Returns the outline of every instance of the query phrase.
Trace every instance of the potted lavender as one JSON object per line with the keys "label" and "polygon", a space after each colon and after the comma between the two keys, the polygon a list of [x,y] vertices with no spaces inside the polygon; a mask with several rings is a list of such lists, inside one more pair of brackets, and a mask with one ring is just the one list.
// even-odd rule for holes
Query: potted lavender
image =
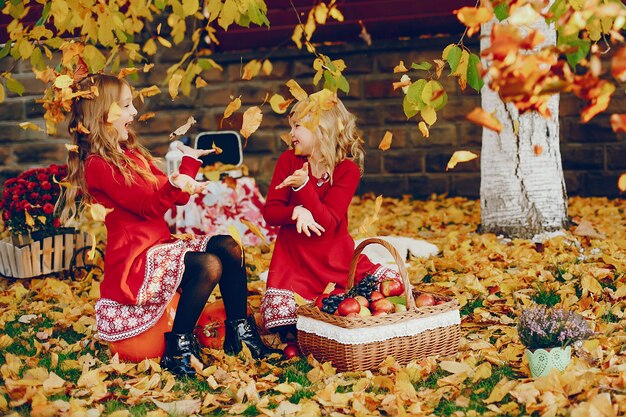
{"label": "potted lavender", "polygon": [[540,304],[523,310],[519,318],[518,331],[521,342],[527,347],[526,352],[532,376],[537,377],[547,375],[553,367],[561,371],[565,369],[571,358],[571,344],[579,340],[584,340],[593,335],[593,331],[581,315],[561,308],[551,308]]}

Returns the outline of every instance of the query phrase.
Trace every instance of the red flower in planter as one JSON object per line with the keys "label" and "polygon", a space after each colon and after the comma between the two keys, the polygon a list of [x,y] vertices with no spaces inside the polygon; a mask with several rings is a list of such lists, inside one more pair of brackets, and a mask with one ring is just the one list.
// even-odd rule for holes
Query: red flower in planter
{"label": "red flower in planter", "polygon": [[[55,182],[67,176],[67,167],[54,164],[48,167],[29,169],[14,178],[6,179],[0,207],[5,225],[13,234],[24,234],[39,231],[44,235],[50,235],[55,234],[57,229],[61,226],[59,219],[55,217],[54,206],[60,194],[60,186]],[[34,226],[27,223],[33,222]]]}

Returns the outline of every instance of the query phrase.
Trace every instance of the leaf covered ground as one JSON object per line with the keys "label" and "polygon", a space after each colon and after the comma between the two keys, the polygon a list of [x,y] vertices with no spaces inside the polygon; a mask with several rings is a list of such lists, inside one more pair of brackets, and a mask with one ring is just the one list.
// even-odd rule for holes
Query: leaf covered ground
{"label": "leaf covered ground", "polygon": [[[479,202],[458,198],[434,198],[428,201],[384,199],[378,221],[369,226],[368,235],[397,235],[425,239],[441,248],[439,257],[411,260],[410,279],[418,288],[455,296],[461,303],[462,326],[460,350],[455,356],[414,361],[402,368],[389,358],[375,371],[337,373],[330,364],[320,364],[313,359],[295,358],[287,362],[256,362],[244,353],[232,358],[217,350],[207,351],[213,362],[197,380],[176,380],[153,360],[137,364],[121,363],[95,337],[94,303],[100,291],[98,274],[79,281],[55,278],[14,281],[0,279],[0,414],[27,416],[163,416],[179,414],[308,416],[435,415],[467,416],[524,415],[618,416],[626,414],[626,217],[624,201],[599,198],[571,198],[568,211],[574,225],[563,235],[538,244],[525,240],[509,240],[475,232],[480,221]],[[563,306],[583,314],[597,334],[576,348],[570,366],[563,372],[532,380],[515,326],[521,307],[533,303]],[[247,248],[251,307],[257,310],[264,285],[256,276],[267,267],[272,252],[258,247]],[[351,224],[355,231],[374,212],[375,198],[357,198],[351,209]],[[576,223],[588,222],[593,228],[574,233]],[[278,346],[278,340],[269,334],[265,340]]]}

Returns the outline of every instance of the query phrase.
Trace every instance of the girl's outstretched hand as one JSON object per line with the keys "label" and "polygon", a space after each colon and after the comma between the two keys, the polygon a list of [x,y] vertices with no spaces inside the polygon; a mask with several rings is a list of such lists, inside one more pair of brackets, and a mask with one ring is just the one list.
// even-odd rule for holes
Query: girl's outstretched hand
{"label": "girl's outstretched hand", "polygon": [[214,149],[198,149],[192,148],[183,144],[184,143],[178,143],[177,146],[178,150],[179,150],[185,155],[187,155],[193,157],[197,159],[203,156],[216,152],[216,150]]}
{"label": "girl's outstretched hand", "polygon": [[315,221],[310,211],[302,206],[296,206],[293,211],[292,220],[296,220],[296,228],[298,233],[303,233],[310,238],[311,234],[311,231],[321,237],[321,233],[325,231],[323,227]]}
{"label": "girl's outstretched hand", "polygon": [[191,195],[202,193],[204,190],[206,185],[199,182],[187,175],[176,172],[172,174],[170,178],[172,183],[183,191]]}
{"label": "girl's outstretched hand", "polygon": [[292,175],[288,176],[284,181],[275,187],[275,189],[280,189],[285,187],[290,186],[294,188],[298,188],[305,184],[308,177],[308,162],[305,162],[303,166],[299,169],[295,171]]}

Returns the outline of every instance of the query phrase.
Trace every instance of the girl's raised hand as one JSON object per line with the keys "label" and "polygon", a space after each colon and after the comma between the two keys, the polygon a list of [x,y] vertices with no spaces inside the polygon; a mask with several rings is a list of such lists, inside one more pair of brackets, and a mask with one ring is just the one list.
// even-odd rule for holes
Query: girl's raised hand
{"label": "girl's raised hand", "polygon": [[191,195],[202,193],[205,189],[206,184],[203,184],[199,182],[187,175],[176,172],[172,174],[170,178],[172,183],[183,191]]}
{"label": "girl's raised hand", "polygon": [[275,189],[280,189],[285,187],[290,186],[294,188],[298,188],[305,184],[308,177],[308,162],[305,162],[303,166],[285,179],[284,181],[275,187]]}
{"label": "girl's raised hand", "polygon": [[187,155],[197,159],[201,157],[215,152],[217,150],[213,149],[198,149],[192,148],[183,144],[184,143],[178,143],[177,146],[178,150],[179,150],[185,155]]}
{"label": "girl's raised hand", "polygon": [[315,221],[310,211],[302,206],[296,206],[293,211],[292,220],[296,220],[296,228],[298,233],[303,233],[310,238],[311,234],[311,231],[321,237],[321,233],[325,231],[323,227]]}

